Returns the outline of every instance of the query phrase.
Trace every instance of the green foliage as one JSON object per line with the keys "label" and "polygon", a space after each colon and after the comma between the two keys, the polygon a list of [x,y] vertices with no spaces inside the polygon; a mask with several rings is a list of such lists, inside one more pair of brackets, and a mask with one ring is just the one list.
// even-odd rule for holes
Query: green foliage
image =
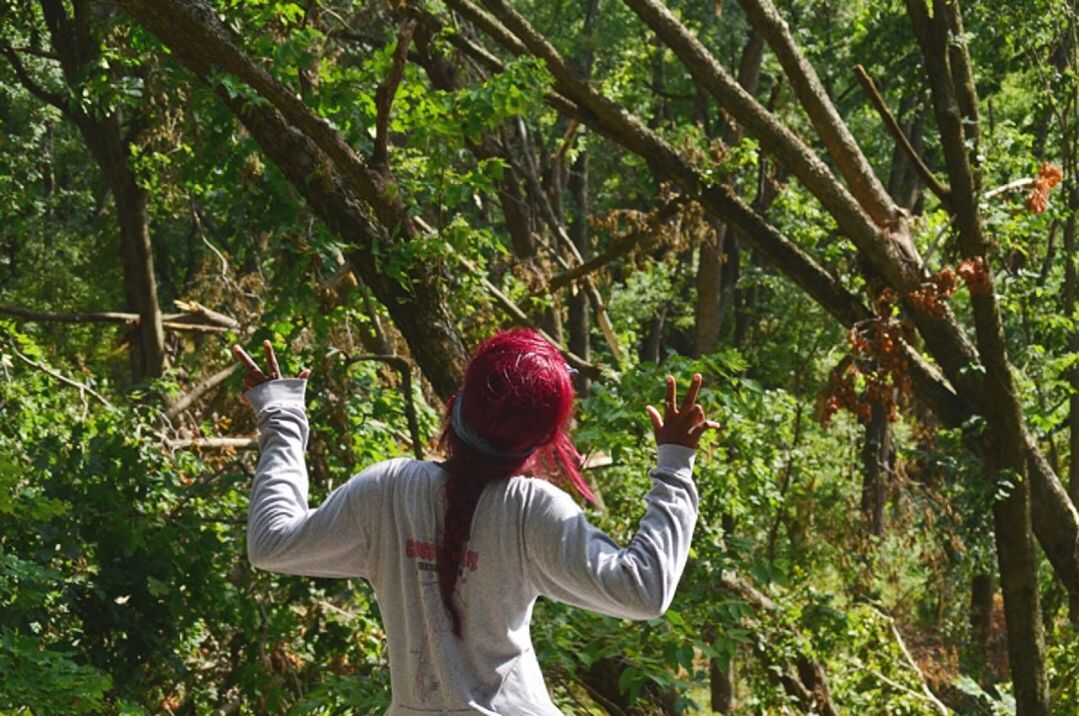
{"label": "green foliage", "polygon": [[[438,402],[418,375],[407,397],[395,373],[377,360],[345,365],[344,355],[407,350],[366,286],[351,286],[341,267],[355,249],[370,249],[380,274],[408,293],[418,265],[437,282],[469,345],[506,324],[486,278],[556,336],[580,287],[550,294],[555,239],[522,175],[529,159],[550,207],[567,229],[584,222],[585,254],[599,255],[617,240],[609,215],[650,212],[671,191],[653,167],[545,104],[558,85],[539,61],[494,50],[505,71],[491,72],[452,40],[451,29],[493,48],[437,2],[425,4],[447,28],[413,44],[389,113],[387,187],[430,232],[367,246],[328,228],[220,100],[217,92],[268,106],[250,86],[225,71],[197,83],[156,38],[107,5],[93,4],[89,26],[99,50],[74,76],[62,71],[38,2],[0,3],[0,46],[14,48],[37,83],[97,120],[115,118],[123,125],[129,167],[147,192],[160,306],[191,298],[237,317],[242,327],[223,335],[168,333],[170,368],[160,382],[130,384],[128,326],[0,323],[0,711],[7,713],[210,713],[237,703],[241,713],[379,713],[389,705],[388,661],[375,598],[366,584],[256,573],[245,560],[244,527],[251,452],[170,448],[171,441],[253,433],[236,376],[187,414],[166,420],[163,407],[229,362],[228,343],[273,340],[289,375],[310,367],[312,503],[367,464],[412,451],[403,401],[416,404],[423,449],[441,429]],[[833,699],[844,713],[932,714],[917,668],[934,688],[984,712],[1014,713],[998,639],[987,656],[970,645],[970,581],[996,571],[991,525],[992,506],[1019,482],[1013,473],[991,483],[967,445],[987,428],[982,417],[945,430],[917,403],[905,403],[893,429],[900,467],[889,484],[885,532],[869,535],[862,510],[865,426],[842,415],[826,430],[814,419],[816,398],[846,351],[845,330],[741,242],[730,266],[719,350],[693,358],[701,231],[684,214],[670,234],[654,237],[592,276],[625,357],[617,364],[601,330],[591,329],[591,358],[604,368],[579,406],[575,436],[604,504],[587,508],[593,521],[622,543],[636,530],[654,451],[644,404],[661,402],[665,374],[706,376],[700,402],[723,429],[700,447],[696,470],[701,512],[691,557],[672,611],[636,626],[541,599],[532,624],[537,653],[559,705],[570,713],[603,713],[588,681],[614,663],[613,688],[643,711],[705,712],[713,669],[737,668],[737,713],[787,713],[799,707],[779,682],[785,668],[808,659],[826,670]],[[1062,233],[1073,212],[1058,186],[1041,214],[1026,207],[1027,183],[996,191],[1062,161],[1076,128],[1061,125],[1079,84],[1060,56],[1073,10],[1066,3],[990,1],[964,4],[965,42],[973,53],[983,126],[976,158],[992,269],[1028,427],[1062,474],[1073,458],[1065,436],[1077,362]],[[767,204],[766,219],[856,295],[873,300],[859,255],[828,212],[747,134],[728,147],[727,117],[623,3],[604,2],[589,23],[582,2],[521,0],[513,3],[596,88],[637,115],[712,180],[726,182],[748,203]],[[76,123],[26,90],[8,61],[0,65],[0,301],[52,312],[127,308],[115,206],[98,161]],[[365,157],[374,146],[378,91],[391,68],[403,17],[397,3],[215,0],[213,6],[243,48]],[[920,61],[903,3],[789,1],[780,11],[883,182],[900,169],[891,139],[848,70],[863,63],[935,171],[943,165]],[[1042,563],[1051,689],[1059,713],[1079,711],[1079,642],[1063,616],[1065,594]],[[672,0],[667,4],[729,70],[736,73],[749,30],[737,3]],[[933,271],[959,263],[953,222],[934,197],[924,194],[913,209],[913,239]],[[816,136],[774,57],[765,52],[757,97],[811,144]],[[536,256],[514,255],[504,208],[519,201]],[[589,215],[580,219],[564,173],[587,156]],[[420,54],[448,58],[457,88],[432,81]],[[962,286],[948,304],[965,327],[972,323],[969,294]],[[56,372],[105,395],[113,407],[55,376]],[[658,365],[639,356],[658,344]],[[733,589],[732,576],[757,592]]]}

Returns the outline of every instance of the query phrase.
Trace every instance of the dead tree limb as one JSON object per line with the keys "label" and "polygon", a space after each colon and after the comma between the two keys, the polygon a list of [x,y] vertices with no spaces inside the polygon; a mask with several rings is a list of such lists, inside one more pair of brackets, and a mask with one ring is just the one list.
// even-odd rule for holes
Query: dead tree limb
{"label": "dead tree limb", "polygon": [[[7,304],[0,304],[0,314],[10,315],[28,322],[93,323],[118,323],[130,326],[137,326],[140,322],[140,314],[121,312],[81,312],[59,313],[37,311]],[[222,326],[183,322],[181,319],[187,318],[186,314],[167,314],[162,316],[162,324],[163,328],[180,332],[215,333],[227,333],[233,329]]]}
{"label": "dead tree limb", "polygon": [[238,371],[240,367],[240,363],[234,363],[217,372],[198,384],[187,393],[172,401],[166,406],[165,415],[169,420],[173,419],[189,408],[204,396],[213,390]]}
{"label": "dead tree limb", "polygon": [[630,253],[638,246],[654,236],[658,231],[659,227],[668,222],[676,216],[678,211],[685,203],[685,199],[679,196],[665,203],[655,212],[647,218],[645,226],[613,238],[604,252],[581,264],[568,269],[552,277],[548,284],[550,290],[555,291],[564,287],[586,275],[593,273],[610,263]]}
{"label": "dead tree limb", "polygon": [[211,449],[258,450],[258,440],[254,437],[233,437],[197,438],[170,439],[165,441],[165,446],[172,450],[181,449],[192,449],[196,450]]}
{"label": "dead tree limb", "polygon": [[239,330],[242,326],[237,320],[227,315],[211,309],[196,301],[189,301],[177,300],[173,302],[179,309],[193,316],[199,316],[211,323],[220,325],[229,328]]}

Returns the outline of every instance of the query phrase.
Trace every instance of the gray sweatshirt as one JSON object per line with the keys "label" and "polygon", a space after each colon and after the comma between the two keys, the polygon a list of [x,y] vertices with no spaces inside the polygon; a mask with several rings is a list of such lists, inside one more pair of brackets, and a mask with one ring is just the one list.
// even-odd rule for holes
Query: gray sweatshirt
{"label": "gray sweatshirt", "polygon": [[455,597],[462,619],[462,639],[455,638],[439,593],[435,546],[442,530],[445,473],[437,463],[398,458],[372,465],[339,487],[316,510],[308,507],[308,478],[303,456],[309,431],[304,409],[305,380],[287,379],[263,383],[246,393],[257,413],[261,454],[253,485],[247,534],[249,559],[255,567],[277,572],[322,577],[363,577],[373,585],[388,639],[392,692],[391,716],[444,714],[559,715],[549,696],[529,636],[534,601],[541,595],[617,618],[648,619],[660,616],[670,605],[686,562],[699,501],[691,473],[695,450],[674,444],[660,445],[644,517],[626,549],[588,522],[578,505],[561,489],[537,478],[511,477],[488,486],[479,499]]}

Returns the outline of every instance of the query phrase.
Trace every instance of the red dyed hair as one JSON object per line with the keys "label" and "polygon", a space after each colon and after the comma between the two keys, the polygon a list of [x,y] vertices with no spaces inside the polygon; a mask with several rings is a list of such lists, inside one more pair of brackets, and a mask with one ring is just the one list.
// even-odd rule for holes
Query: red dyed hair
{"label": "red dyed hair", "polygon": [[[467,368],[463,385],[447,404],[441,444],[448,457],[443,467],[447,470],[444,528],[438,558],[440,596],[451,618],[454,635],[461,637],[461,617],[452,600],[458,578],[463,550],[470,537],[472,520],[480,496],[487,484],[532,469],[563,483],[591,501],[593,496],[577,468],[581,459],[566,429],[572,414],[574,393],[569,369],[557,348],[532,329],[516,329],[496,334],[478,347]],[[459,417],[471,435],[462,438],[455,429],[452,418],[457,400],[461,401]],[[494,450],[476,449],[475,437]]]}

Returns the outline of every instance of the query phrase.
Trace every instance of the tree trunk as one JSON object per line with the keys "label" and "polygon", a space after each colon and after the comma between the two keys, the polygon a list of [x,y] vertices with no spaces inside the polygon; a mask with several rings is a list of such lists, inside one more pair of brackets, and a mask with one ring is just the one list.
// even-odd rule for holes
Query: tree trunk
{"label": "tree trunk", "polygon": [[[119,255],[122,265],[126,307],[140,317],[139,325],[132,333],[130,357],[133,381],[161,377],[165,361],[164,337],[149,229],[146,192],[139,184],[130,164],[130,152],[120,109],[103,118],[87,113],[78,102],[64,100],[59,108],[77,127],[101,172],[113,198],[120,235]],[[86,69],[93,64],[100,53],[100,47],[91,32],[86,1],[80,0],[74,3],[74,15],[70,15],[59,0],[41,0],[42,11],[67,84],[74,96],[82,97]]]}
{"label": "tree trunk", "polygon": [[1013,488],[1013,492],[1006,498],[996,502],[993,509],[994,530],[1005,612],[1009,663],[1012,674],[1018,716],[1049,716],[1048,685],[1044,664],[1044,638],[1038,582],[1036,557],[1030,533],[1030,519],[1029,486],[1023,479]]}
{"label": "tree trunk", "polygon": [[863,484],[861,502],[861,510],[869,533],[878,537],[882,535],[884,530],[884,510],[890,483],[894,474],[896,453],[891,426],[885,407],[874,402],[869,422],[865,426],[865,439],[862,450],[863,472]]}
{"label": "tree trunk", "polygon": [[[995,591],[994,579],[991,574],[979,573],[972,578],[971,587],[970,616],[972,660],[976,669],[988,675],[990,671],[989,666],[989,648],[992,625],[993,599]],[[989,684],[983,678],[983,686]]]}
{"label": "tree trunk", "polygon": [[710,705],[712,711],[724,715],[733,713],[735,705],[734,670],[734,663],[732,658],[712,658],[709,665]]}
{"label": "tree trunk", "polygon": [[[588,237],[589,200],[588,195],[588,160],[587,151],[581,150],[571,168],[568,184],[572,208],[568,234],[583,258],[587,261],[591,256],[591,247]],[[570,287],[569,310],[569,350],[587,361],[590,360],[590,330],[591,326],[590,303],[584,290],[579,287]],[[577,383],[579,394],[583,396],[589,393],[589,380],[579,375]]]}
{"label": "tree trunk", "polygon": [[120,256],[123,269],[124,287],[128,309],[139,314],[140,319],[131,351],[133,380],[161,377],[165,362],[164,333],[158,298],[147,210],[147,193],[137,182],[126,161],[127,152],[122,140],[119,122],[114,118],[109,118],[103,126],[104,143],[113,159],[102,167],[114,199],[121,236]]}
{"label": "tree trunk", "polygon": [[[695,330],[694,355],[699,356],[713,353],[717,348],[723,325],[739,275],[740,248],[737,235],[729,229],[723,221],[714,220],[714,236],[702,243],[699,250],[697,278],[697,299],[695,309]],[[739,66],[738,83],[748,94],[755,94],[758,86],[764,46],[764,36],[752,29],[742,51]],[[725,125],[722,139],[728,146],[736,144],[742,139],[742,129],[736,125]]]}

